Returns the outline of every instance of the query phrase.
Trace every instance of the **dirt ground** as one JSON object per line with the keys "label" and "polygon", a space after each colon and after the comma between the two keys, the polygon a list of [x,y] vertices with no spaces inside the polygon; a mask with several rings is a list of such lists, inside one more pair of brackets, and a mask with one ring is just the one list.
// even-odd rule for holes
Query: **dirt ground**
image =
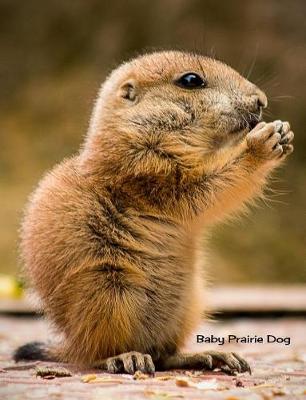
{"label": "dirt ground", "polygon": [[[53,363],[36,362],[15,364],[11,357],[12,351],[19,345],[31,340],[45,340],[50,337],[50,331],[42,318],[0,316],[0,396],[1,400],[38,399],[62,399],[125,400],[150,399],[154,400],[165,399],[225,399],[229,400],[242,399],[285,399],[306,398],[306,320],[297,318],[277,319],[242,319],[205,323],[195,332],[185,349],[189,351],[203,351],[209,349],[216,349],[222,351],[236,351],[249,360],[253,371],[253,375],[243,374],[236,376],[227,376],[220,372],[184,371],[176,371],[156,373],[155,377],[139,376],[146,379],[135,379],[128,375],[112,375],[97,371],[81,370],[71,365],[61,365]],[[245,336],[262,336],[265,342],[268,334],[281,338],[290,338],[290,344],[281,343],[227,344],[228,335]],[[46,378],[38,376],[41,367],[64,367],[71,373],[71,377],[54,377],[52,370]],[[196,334],[211,335],[225,339],[225,345],[196,343]]]}

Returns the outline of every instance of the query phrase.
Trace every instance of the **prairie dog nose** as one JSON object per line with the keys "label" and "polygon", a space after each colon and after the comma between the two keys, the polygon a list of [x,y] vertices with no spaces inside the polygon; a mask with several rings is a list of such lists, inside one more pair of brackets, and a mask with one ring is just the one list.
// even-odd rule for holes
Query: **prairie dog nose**
{"label": "prairie dog nose", "polygon": [[256,95],[257,101],[257,105],[258,109],[262,108],[266,108],[268,104],[267,96],[266,96],[264,92],[263,93],[260,89],[256,89],[256,92],[254,94],[254,98]]}
{"label": "prairie dog nose", "polygon": [[264,92],[263,92],[257,88],[255,88],[255,89],[249,96],[247,102],[249,106],[250,111],[258,113],[261,113],[262,108],[266,108],[268,103],[267,98]]}

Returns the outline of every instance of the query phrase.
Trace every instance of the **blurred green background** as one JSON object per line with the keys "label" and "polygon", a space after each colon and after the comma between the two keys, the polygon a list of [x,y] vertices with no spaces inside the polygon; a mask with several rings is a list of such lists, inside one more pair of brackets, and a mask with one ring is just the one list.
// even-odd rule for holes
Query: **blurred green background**
{"label": "blurred green background", "polygon": [[296,134],[295,152],[286,166],[277,174],[266,204],[262,204],[247,217],[229,225],[217,228],[210,239],[209,252],[210,274],[216,282],[306,282],[305,206],[306,201],[305,166],[306,134],[306,1],[262,0],[253,1],[173,0],[139,1],[68,0],[38,1],[0,0],[0,86],[0,132],[1,136],[0,151],[0,253],[1,257],[0,272],[15,274],[20,270],[17,260],[18,227],[26,199],[44,172],[65,157],[77,151],[87,128],[92,107],[99,85],[109,71],[120,62],[145,50],[158,49],[176,49],[195,50],[224,60],[265,90],[270,100],[267,120],[278,119],[289,120]]}

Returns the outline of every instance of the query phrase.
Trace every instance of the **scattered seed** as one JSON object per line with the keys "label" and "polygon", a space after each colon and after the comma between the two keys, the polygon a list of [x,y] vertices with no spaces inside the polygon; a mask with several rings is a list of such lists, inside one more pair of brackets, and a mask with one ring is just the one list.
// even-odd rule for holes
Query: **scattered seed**
{"label": "scattered seed", "polygon": [[82,376],[81,380],[85,383],[89,383],[91,381],[96,379],[98,377],[94,374],[90,374],[88,375]]}
{"label": "scattered seed", "polygon": [[137,370],[133,376],[133,379],[136,380],[145,380],[149,378],[149,376],[141,372],[142,371]]}
{"label": "scattered seed", "polygon": [[188,379],[184,378],[176,378],[175,382],[177,386],[182,387],[190,387],[191,380],[190,382]]}
{"label": "scattered seed", "polygon": [[276,385],[265,383],[267,384],[263,384],[255,385],[252,387],[251,388],[251,389],[255,389],[268,388],[274,388],[275,386]]}
{"label": "scattered seed", "polygon": [[64,368],[43,367],[36,367],[35,369],[36,377],[39,376],[42,378],[47,379],[52,379],[56,377],[71,377],[72,375],[72,373],[66,369]]}
{"label": "scattered seed", "polygon": [[124,380],[122,379],[117,378],[113,378],[106,376],[102,376],[96,377],[98,376],[94,374],[90,374],[88,375],[82,376],[81,380],[85,383],[101,383],[105,384],[109,383],[114,384],[120,384],[124,382]]}
{"label": "scattered seed", "polygon": [[185,378],[176,378],[175,382],[177,386],[182,387],[189,387],[196,388],[202,390],[222,390],[222,389],[219,385],[216,379],[203,380],[203,381],[198,382],[194,382],[189,379]]}
{"label": "scattered seed", "polygon": [[282,396],[289,395],[289,393],[285,388],[281,387],[276,387],[278,388],[273,388],[272,391],[273,395],[278,396]]}
{"label": "scattered seed", "polygon": [[159,376],[155,378],[155,380],[162,381],[167,381],[175,378],[173,377],[175,376],[167,375],[161,375],[163,376]]}
{"label": "scattered seed", "polygon": [[172,393],[159,391],[150,390],[146,390],[144,393],[144,397],[148,397],[153,400],[175,399],[178,398],[184,398],[184,395],[176,393]]}

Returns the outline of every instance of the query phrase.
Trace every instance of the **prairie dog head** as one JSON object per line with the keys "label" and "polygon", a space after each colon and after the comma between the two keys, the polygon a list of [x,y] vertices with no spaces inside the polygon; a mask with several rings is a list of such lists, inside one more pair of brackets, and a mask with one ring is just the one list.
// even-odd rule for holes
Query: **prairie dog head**
{"label": "prairie dog head", "polygon": [[210,58],[194,54],[175,51],[148,54],[123,64],[113,71],[102,86],[95,106],[84,151],[94,151],[107,158],[114,170],[123,171],[128,169],[135,174],[156,173],[170,173],[174,167],[188,170],[200,167],[205,161],[205,157],[242,140],[246,133],[256,125],[261,118],[262,110],[267,104],[267,99],[264,93],[234,70],[221,62]]}

